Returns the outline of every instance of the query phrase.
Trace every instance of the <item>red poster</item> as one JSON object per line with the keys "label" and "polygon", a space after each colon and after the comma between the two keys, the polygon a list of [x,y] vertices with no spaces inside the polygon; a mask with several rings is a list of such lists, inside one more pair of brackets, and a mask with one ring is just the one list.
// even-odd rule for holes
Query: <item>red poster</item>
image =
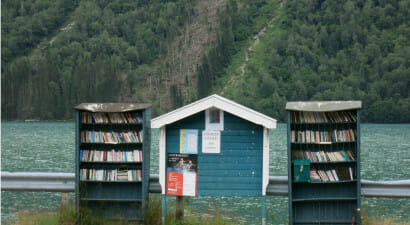
{"label": "red poster", "polygon": [[182,196],[183,194],[183,174],[178,172],[174,172],[168,171],[167,174],[167,183],[166,194],[169,195],[173,195]]}

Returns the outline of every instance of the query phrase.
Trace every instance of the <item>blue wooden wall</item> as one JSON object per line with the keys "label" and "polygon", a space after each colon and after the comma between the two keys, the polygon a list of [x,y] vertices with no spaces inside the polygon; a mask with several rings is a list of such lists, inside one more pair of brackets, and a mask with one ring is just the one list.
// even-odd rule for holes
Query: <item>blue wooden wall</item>
{"label": "blue wooden wall", "polygon": [[263,127],[240,118],[226,112],[224,112],[224,131],[221,132],[221,154],[202,154],[202,132],[205,128],[205,113],[204,111],[166,126],[166,153],[179,153],[180,149],[180,129],[198,129],[198,169],[197,196],[262,196],[262,175],[263,153]]}

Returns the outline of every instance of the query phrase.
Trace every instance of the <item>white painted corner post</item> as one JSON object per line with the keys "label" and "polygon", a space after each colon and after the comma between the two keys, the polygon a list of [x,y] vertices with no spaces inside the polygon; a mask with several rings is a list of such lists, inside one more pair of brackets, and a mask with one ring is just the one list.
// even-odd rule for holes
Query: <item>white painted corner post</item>
{"label": "white painted corner post", "polygon": [[166,155],[166,126],[162,126],[160,129],[160,138],[159,149],[160,153],[159,172],[159,182],[161,187],[162,203],[161,218],[162,216],[162,224],[165,224],[166,210],[166,195],[165,182],[166,184],[165,177],[165,173],[166,167],[165,169]]}
{"label": "white painted corner post", "polygon": [[269,128],[264,127],[263,132],[263,171],[262,190],[262,225],[266,225],[266,190],[269,183]]}

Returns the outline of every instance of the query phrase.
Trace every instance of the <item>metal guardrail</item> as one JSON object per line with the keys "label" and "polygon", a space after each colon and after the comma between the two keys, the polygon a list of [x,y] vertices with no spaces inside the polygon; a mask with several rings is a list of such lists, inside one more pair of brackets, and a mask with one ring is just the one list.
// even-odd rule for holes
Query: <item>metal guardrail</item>
{"label": "metal guardrail", "polygon": [[1,172],[1,189],[9,191],[35,191],[58,192],[73,192],[75,183],[75,175],[72,173],[57,173],[35,172]]}
{"label": "metal guardrail", "polygon": [[286,196],[288,196],[288,177],[286,176],[270,176],[269,178],[269,182],[268,186],[266,190],[266,195]]}
{"label": "metal guardrail", "polygon": [[399,198],[410,198],[410,180],[387,181],[378,181],[362,180],[361,185],[362,189],[361,190],[361,195],[367,197],[378,197]]}
{"label": "metal guardrail", "polygon": [[[73,173],[48,173],[26,172],[1,172],[1,189],[5,191],[35,191],[58,192],[74,192],[75,176]],[[364,197],[375,197],[398,198],[410,198],[410,180],[388,181],[377,181],[361,180],[361,195]],[[278,196],[288,196],[288,176],[270,176],[269,180],[269,184],[266,191],[267,195]],[[150,176],[149,193],[161,193],[161,187],[158,182],[159,178],[158,174],[151,174]]]}

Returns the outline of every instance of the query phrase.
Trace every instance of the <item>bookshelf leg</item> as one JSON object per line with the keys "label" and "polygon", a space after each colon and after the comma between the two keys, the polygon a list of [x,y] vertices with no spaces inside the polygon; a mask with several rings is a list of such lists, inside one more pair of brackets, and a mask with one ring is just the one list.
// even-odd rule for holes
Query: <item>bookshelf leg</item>
{"label": "bookshelf leg", "polygon": [[61,208],[64,208],[68,206],[70,201],[70,196],[68,192],[62,192],[61,195]]}
{"label": "bookshelf leg", "polygon": [[166,210],[166,195],[162,195],[162,206],[161,210],[162,208],[161,214],[162,212],[162,223],[163,225],[165,224]]}
{"label": "bookshelf leg", "polygon": [[265,225],[266,223],[266,198],[264,195],[262,198],[262,225]]}
{"label": "bookshelf leg", "polygon": [[183,219],[184,215],[184,197],[182,196],[177,196],[176,203],[176,219],[177,221],[181,221]]}

